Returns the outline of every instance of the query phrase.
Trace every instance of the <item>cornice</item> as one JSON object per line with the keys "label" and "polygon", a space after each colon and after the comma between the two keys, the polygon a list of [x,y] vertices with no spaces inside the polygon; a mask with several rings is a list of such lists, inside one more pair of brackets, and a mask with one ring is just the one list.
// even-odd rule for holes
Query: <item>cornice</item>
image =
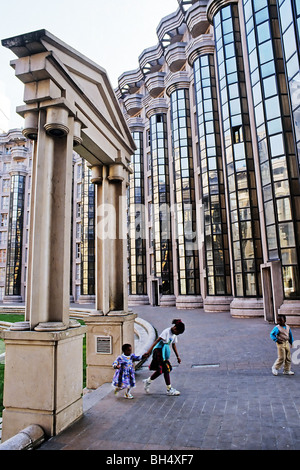
{"label": "cornice", "polygon": [[189,43],[186,48],[186,54],[189,64],[192,68],[194,62],[199,56],[207,54],[213,54],[215,49],[215,45],[214,40],[212,34],[204,34]]}
{"label": "cornice", "polygon": [[220,9],[232,3],[238,3],[238,0],[210,0],[207,6],[207,16],[208,20],[212,25],[213,23],[213,19],[214,17]]}
{"label": "cornice", "polygon": [[184,88],[189,88],[190,84],[190,80],[188,72],[184,71],[178,71],[180,72],[170,73],[166,76],[165,82],[166,92],[169,97],[174,90]]}

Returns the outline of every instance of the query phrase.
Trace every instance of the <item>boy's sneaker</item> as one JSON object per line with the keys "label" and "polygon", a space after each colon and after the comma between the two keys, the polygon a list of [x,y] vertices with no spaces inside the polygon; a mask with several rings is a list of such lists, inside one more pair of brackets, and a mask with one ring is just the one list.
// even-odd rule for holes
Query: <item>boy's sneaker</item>
{"label": "boy's sneaker", "polygon": [[167,390],[167,395],[172,396],[176,396],[180,395],[180,392],[177,390],[173,388],[169,388],[171,389]]}
{"label": "boy's sneaker", "polygon": [[288,371],[284,371],[283,374],[288,375],[294,375],[294,372],[290,370]]}
{"label": "boy's sneaker", "polygon": [[278,375],[278,370],[273,367],[272,368],[272,374],[276,376]]}
{"label": "boy's sneaker", "polygon": [[144,389],[146,393],[149,393],[149,389],[151,382],[150,383],[148,379],[144,379],[143,381],[144,385]]}

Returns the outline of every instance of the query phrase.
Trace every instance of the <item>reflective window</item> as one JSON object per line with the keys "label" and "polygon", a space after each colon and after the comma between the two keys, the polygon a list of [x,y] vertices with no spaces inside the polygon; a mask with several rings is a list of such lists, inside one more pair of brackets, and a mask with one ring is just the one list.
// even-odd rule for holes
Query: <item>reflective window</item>
{"label": "reflective window", "polygon": [[[199,140],[203,138],[203,143],[200,147],[199,156],[200,160],[202,184],[202,201],[206,208],[204,220],[205,226],[205,232],[210,234],[205,239],[207,295],[226,295],[231,293],[230,270],[228,262],[229,258],[227,236],[227,228],[225,206],[225,199],[220,196],[224,193],[221,153],[220,143],[218,131],[218,116],[217,103],[213,99],[216,85],[213,68],[214,64],[213,55],[203,55],[194,61],[195,91],[197,110],[201,110],[197,114]],[[225,57],[230,58],[235,54],[233,43],[229,43],[225,48]],[[209,95],[211,113],[202,113],[202,104]],[[234,83],[229,91],[233,97],[238,96],[238,89]]]}
{"label": "reflective window", "polygon": [[21,295],[21,277],[22,255],[23,227],[24,200],[25,182],[25,176],[14,174],[11,177],[9,217],[7,243],[6,274],[5,295]]}
{"label": "reflective window", "polygon": [[[238,12],[237,5],[228,5],[215,15],[214,22],[219,22],[223,33],[223,45],[218,39],[216,40],[218,71],[221,71],[221,79],[219,83],[222,111],[223,134],[225,145],[227,178],[228,184],[232,241],[233,264],[235,275],[235,296],[261,296],[260,277],[260,265],[262,260],[256,189],[250,131],[248,121],[248,112],[243,65],[239,58],[240,45],[240,33],[238,29]],[[258,61],[257,51],[255,49],[255,35],[249,31],[248,42],[250,51],[249,58],[253,68],[257,67]],[[267,33],[262,29],[260,35],[262,41],[260,55],[264,57],[264,62],[268,61],[268,48],[265,41],[268,37]],[[234,22],[234,29],[229,38],[227,22],[224,29],[224,11],[227,15],[226,21]],[[256,119],[263,124],[263,110],[260,106],[255,109]],[[261,88],[255,87],[257,104],[261,102]],[[232,45],[230,57],[223,48]],[[246,13],[251,22],[251,13],[249,9]],[[222,78],[223,69],[227,69],[227,74]],[[237,62],[240,66],[237,71]],[[257,3],[263,4],[264,0]]]}
{"label": "reflective window", "polygon": [[[152,198],[152,211],[150,225],[152,224],[152,240],[154,240],[154,272],[156,277],[161,278],[161,293],[166,295],[174,293],[173,284],[172,252],[170,205],[169,171],[168,160],[167,127],[166,118],[166,114],[157,114],[150,117],[150,134],[152,179],[155,180],[158,173],[158,183],[153,185]],[[188,159],[184,159],[181,168],[188,169]],[[182,125],[183,118],[178,119]],[[180,168],[177,164],[177,168],[180,173]],[[158,147],[158,152],[154,151]]]}
{"label": "reflective window", "polygon": [[94,215],[95,207],[95,187],[93,183],[91,183],[91,170],[88,168],[86,160],[82,159],[82,180],[81,203],[81,246],[80,250],[81,256],[81,295],[95,295],[95,213]]}
{"label": "reflective window", "polygon": [[[263,6],[254,0],[243,0],[244,10],[247,15],[246,24],[247,35],[250,36],[248,43],[251,44],[251,51],[255,50],[254,41],[259,52],[257,64],[249,60],[251,80],[257,84],[253,88],[253,100],[255,107],[255,115],[257,135],[259,142],[259,150],[261,178],[263,189],[264,208],[269,259],[281,258],[283,269],[284,290],[286,298],[300,296],[300,287],[298,283],[298,274],[287,266],[297,257],[295,234],[293,219],[295,215],[292,210],[292,197],[290,189],[289,171],[295,164],[293,141],[290,127],[284,128],[289,118],[289,111],[281,50],[272,45],[279,45],[281,40],[279,32],[277,14],[276,9],[269,9],[268,2]],[[281,23],[286,59],[290,61],[296,49],[293,19],[293,12],[291,0],[284,0],[280,7]],[[294,190],[299,193],[299,180],[294,180]],[[287,69],[291,76],[293,68],[287,62]],[[272,21],[273,44],[270,39],[271,23]],[[299,73],[299,65],[298,60],[295,69]],[[299,107],[299,100],[296,101],[294,106]],[[250,23],[249,17],[255,18]]]}
{"label": "reflective window", "polygon": [[[174,168],[176,173],[175,188],[177,243],[177,247],[180,258],[179,269],[178,273],[179,277],[179,290],[181,295],[194,295],[200,293],[198,250],[196,235],[196,217],[195,194],[195,188],[193,166],[191,131],[189,96],[187,89],[174,90],[170,97],[171,101],[171,115],[172,137],[173,154]],[[203,107],[208,115],[211,111],[210,100],[206,99]]]}
{"label": "reflective window", "polygon": [[[128,237],[129,271],[129,293],[133,295],[145,295],[147,292],[146,279],[146,252],[145,235],[144,231],[145,227],[144,200],[144,168],[143,137],[143,133],[137,131],[132,133],[133,138],[137,149],[131,158],[131,167],[134,168],[134,173],[130,174],[129,179],[129,187],[127,192],[128,202]],[[157,151],[156,156],[157,159]]]}

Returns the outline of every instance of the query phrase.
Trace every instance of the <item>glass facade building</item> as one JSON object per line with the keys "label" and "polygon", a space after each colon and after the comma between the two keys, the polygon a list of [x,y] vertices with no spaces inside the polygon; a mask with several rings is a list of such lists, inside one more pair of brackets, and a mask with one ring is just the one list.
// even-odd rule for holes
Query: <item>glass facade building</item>
{"label": "glass facade building", "polygon": [[[138,123],[143,126],[143,147],[145,167],[144,181],[145,193],[145,213],[151,213],[154,221],[145,220],[146,230],[154,227],[156,243],[149,239],[146,244],[147,284],[148,302],[153,303],[154,280],[164,286],[161,268],[161,241],[164,235],[161,225],[162,213],[149,207],[155,201],[160,203],[160,192],[168,173],[168,180],[164,196],[169,205],[170,225],[168,245],[173,249],[168,261],[168,276],[172,280],[174,305],[181,307],[203,306],[207,311],[229,310],[233,316],[264,316],[268,320],[275,320],[279,311],[288,315],[291,323],[299,324],[300,316],[299,266],[300,226],[299,222],[300,194],[299,160],[300,86],[299,55],[300,4],[298,0],[212,0],[205,2],[178,0],[178,10],[161,20],[157,28],[157,44],[139,54],[139,68],[121,74],[116,92],[130,130]],[[167,130],[158,150],[156,122],[160,122],[161,136]],[[165,291],[160,287],[158,304],[164,305]],[[155,269],[151,268],[154,255]]]}

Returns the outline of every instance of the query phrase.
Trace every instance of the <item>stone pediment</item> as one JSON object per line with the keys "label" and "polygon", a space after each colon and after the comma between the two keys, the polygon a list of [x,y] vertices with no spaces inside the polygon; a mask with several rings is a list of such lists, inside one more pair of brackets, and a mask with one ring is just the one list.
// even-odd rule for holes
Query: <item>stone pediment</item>
{"label": "stone pediment", "polygon": [[25,85],[24,99],[25,105],[18,107],[17,111],[24,116],[27,110],[32,109],[36,106],[40,108],[45,104],[49,105],[49,98],[55,106],[55,102],[64,102],[82,124],[81,129],[82,144],[76,147],[76,151],[92,164],[120,162],[127,164],[135,148],[134,142],[120,108],[106,71],[101,67],[47,31],[40,30],[11,38],[2,41],[2,45],[10,49],[18,58],[10,62],[17,76]]}

